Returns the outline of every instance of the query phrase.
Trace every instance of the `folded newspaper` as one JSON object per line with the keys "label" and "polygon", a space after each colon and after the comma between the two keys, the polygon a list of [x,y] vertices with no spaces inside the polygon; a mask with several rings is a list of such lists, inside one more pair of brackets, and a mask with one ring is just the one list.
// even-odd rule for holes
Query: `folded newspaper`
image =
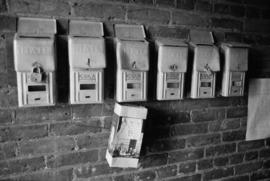
{"label": "folded newspaper", "polygon": [[143,135],[143,120],[146,119],[147,114],[147,110],[145,107],[133,106],[126,106],[116,103],[115,105],[112,125],[111,132],[108,143],[108,148],[106,154],[106,158],[110,167],[119,167],[126,168],[128,167],[133,168],[137,168],[138,166],[139,157],[142,143]]}

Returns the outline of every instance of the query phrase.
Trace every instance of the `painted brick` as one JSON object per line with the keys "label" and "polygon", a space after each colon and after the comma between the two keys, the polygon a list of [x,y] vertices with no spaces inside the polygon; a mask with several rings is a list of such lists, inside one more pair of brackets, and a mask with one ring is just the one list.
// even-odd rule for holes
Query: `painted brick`
{"label": "painted brick", "polygon": [[235,164],[242,163],[244,158],[244,154],[240,153],[236,153],[238,154],[234,154],[230,156],[229,157],[229,163],[231,164]]}
{"label": "painted brick", "polygon": [[77,119],[89,117],[101,116],[102,112],[102,105],[100,104],[93,104],[91,105],[78,105],[72,106],[72,115],[73,119]]}
{"label": "painted brick", "polygon": [[134,181],[135,180],[142,180],[140,181],[154,180],[156,177],[156,175],[154,171],[150,170],[146,171],[143,171],[136,174],[135,175]]}
{"label": "painted brick", "polygon": [[0,142],[10,141],[15,140],[25,140],[30,139],[41,138],[47,136],[48,136],[48,126],[46,125],[33,125],[31,126],[21,126],[11,127],[1,128],[0,131]]}
{"label": "painted brick", "polygon": [[226,166],[229,162],[229,161],[228,157],[218,157],[220,158],[215,158],[214,161],[214,165],[217,166]]}
{"label": "painted brick", "polygon": [[203,149],[193,149],[191,150],[187,150],[172,152],[169,153],[169,155],[168,160],[169,158],[169,163],[172,163],[185,161],[190,160],[194,160],[202,158],[204,153]]}
{"label": "painted brick", "polygon": [[204,177],[204,181],[212,180],[221,178],[225,177],[232,176],[234,172],[233,168],[229,167],[230,168],[225,168],[215,169],[205,173]]}
{"label": "painted brick", "polygon": [[52,153],[67,151],[71,151],[75,149],[75,142],[73,138],[71,137],[48,137],[50,138],[35,140],[20,142],[19,145],[20,150],[19,155],[25,155],[29,156],[37,154],[41,154]]}
{"label": "painted brick", "polygon": [[168,166],[162,167],[157,169],[156,171],[158,178],[164,178],[174,176],[176,176],[177,172],[177,166],[175,165],[171,165],[173,166]]}
{"label": "painted brick", "polygon": [[236,141],[243,140],[245,139],[246,131],[247,130],[238,130],[240,131],[236,131],[224,132],[222,136],[224,138],[222,138],[224,142],[232,141]]}
{"label": "painted brick", "polygon": [[209,121],[220,120],[225,118],[225,109],[209,109],[207,110],[202,110],[192,111],[191,114],[191,118],[193,122],[202,122]]}
{"label": "painted brick", "polygon": [[195,174],[197,175],[186,176],[173,179],[168,180],[170,181],[201,181],[201,174]]}
{"label": "painted brick", "polygon": [[270,177],[270,171],[268,170],[263,170],[265,171],[261,171],[252,173],[250,180],[253,181],[261,180],[265,179],[269,179]]}
{"label": "painted brick", "polygon": [[195,7],[195,1],[193,0],[177,0],[177,8],[188,10],[193,10]]}
{"label": "painted brick", "polygon": [[186,135],[195,134],[206,133],[208,129],[208,124],[204,123],[199,123],[201,124],[185,124],[173,126],[171,130],[171,136],[175,136]]}
{"label": "painted brick", "polygon": [[149,155],[141,158],[143,159],[140,160],[141,164],[141,167],[144,168],[158,166],[165,165],[167,163],[168,157],[168,153],[161,153],[163,154],[159,154]]}
{"label": "painted brick", "polygon": [[256,151],[252,151],[250,152],[246,152],[245,155],[245,161],[247,161],[256,160],[258,157],[258,152]]}
{"label": "painted brick", "polygon": [[93,163],[97,161],[98,159],[98,151],[96,150],[92,150],[88,151],[75,152],[59,155],[53,155],[47,156],[47,166],[50,168],[55,168],[63,166],[72,165],[81,163],[85,163],[89,162]]}
{"label": "painted brick", "polygon": [[227,118],[234,118],[243,117],[247,116],[247,109],[246,107],[242,107],[240,108],[231,108],[227,110]]}
{"label": "painted brick", "polygon": [[248,173],[258,170],[262,167],[262,162],[260,161],[261,162],[257,162],[247,163],[235,166],[235,174],[239,175],[241,174]]}
{"label": "painted brick", "polygon": [[197,26],[202,27],[206,27],[210,26],[210,20],[206,17],[195,14],[194,14],[178,11],[174,12],[173,12],[172,16],[173,22],[174,24],[181,25]]}
{"label": "painted brick", "polygon": [[86,1],[82,1],[78,3],[73,7],[76,16],[87,17],[92,17],[99,18],[107,20],[123,20],[125,17],[126,11],[125,6],[111,4],[107,4],[95,3]]}
{"label": "painted brick", "polygon": [[225,119],[223,120],[211,122],[209,124],[209,131],[212,132],[222,131],[227,130],[236,129],[240,128],[240,119]]}
{"label": "painted brick", "polygon": [[77,140],[77,144],[79,148],[79,149],[92,148],[102,147],[107,146],[107,141],[109,138],[109,134],[103,134],[99,135],[100,134],[92,136],[86,135],[84,135],[78,136]]}
{"label": "painted brick", "polygon": [[85,133],[94,133],[101,132],[100,121],[101,120],[92,119],[88,120],[77,120],[73,122],[68,122],[51,124],[50,127],[50,131],[52,135],[73,135]]}
{"label": "painted brick", "polygon": [[43,122],[47,120],[49,120],[49,116],[48,111],[50,110],[46,107],[42,108],[20,108],[15,110],[15,118],[14,123],[17,124],[37,123]]}
{"label": "painted brick", "polygon": [[45,168],[45,164],[44,159],[43,157],[38,157],[34,158],[27,158],[5,162],[0,162],[0,167],[3,169],[0,169],[0,175],[4,176],[5,175],[18,173],[22,173],[34,171],[40,170]]}
{"label": "painted brick", "polygon": [[178,173],[180,174],[184,174],[188,173],[195,172],[196,168],[196,162],[192,162],[190,163],[183,163],[179,165],[179,169]]}
{"label": "painted brick", "polygon": [[185,148],[185,140],[183,139],[167,139],[165,140],[159,140],[154,142],[153,145],[150,146],[150,151],[152,152],[156,152],[169,150],[180,149]]}
{"label": "painted brick", "polygon": [[211,19],[212,21],[212,26],[215,28],[221,28],[235,30],[241,30],[239,31],[243,30],[243,22],[238,20],[231,19],[221,18],[213,18]]}
{"label": "painted brick", "polygon": [[248,141],[240,142],[238,145],[238,151],[241,152],[249,150],[254,149],[260,148],[264,146],[264,140],[255,140],[253,141]]}
{"label": "painted brick", "polygon": [[169,11],[160,10],[156,9],[144,8],[129,8],[127,12],[127,16],[129,20],[134,20],[142,22],[151,23],[157,23],[168,24],[170,20],[170,15]]}
{"label": "painted brick", "polygon": [[208,169],[213,168],[213,160],[211,159],[206,159],[198,161],[197,166],[198,170],[204,170]]}
{"label": "painted brick", "polygon": [[226,154],[235,152],[236,150],[236,144],[234,143],[230,144],[229,144],[214,146],[210,147],[206,149],[206,156],[214,156]]}
{"label": "painted brick", "polygon": [[198,147],[208,145],[214,145],[220,143],[221,138],[220,134],[212,134],[210,135],[201,135],[189,137],[185,140],[187,140],[186,143],[187,147]]}

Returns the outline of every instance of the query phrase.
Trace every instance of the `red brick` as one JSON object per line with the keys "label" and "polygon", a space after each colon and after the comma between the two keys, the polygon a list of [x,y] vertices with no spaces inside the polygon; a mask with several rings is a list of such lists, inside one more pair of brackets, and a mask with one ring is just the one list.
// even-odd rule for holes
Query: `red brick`
{"label": "red brick", "polygon": [[201,174],[195,174],[197,175],[186,176],[173,179],[169,179],[169,181],[201,181]]}
{"label": "red brick", "polygon": [[266,10],[262,10],[262,15],[263,19],[270,19],[270,16],[269,9],[264,9]]}
{"label": "red brick", "polygon": [[245,14],[245,7],[237,5],[231,5],[231,11],[230,15],[237,17],[243,17]]}
{"label": "red brick", "polygon": [[214,165],[217,166],[226,166],[229,162],[229,161],[228,157],[218,157],[220,158],[215,158],[214,161]]}
{"label": "red brick", "polygon": [[221,138],[220,134],[212,134],[210,135],[201,135],[189,137],[186,139],[187,141],[186,140],[187,144],[186,142],[187,147],[198,147],[208,145],[214,145],[220,143]]}
{"label": "red brick", "polygon": [[196,2],[195,7],[196,11],[206,12],[211,13],[212,9],[212,6],[209,2],[200,0]]}
{"label": "red brick", "polygon": [[150,167],[157,166],[165,165],[167,163],[168,157],[168,153],[164,153],[160,154],[155,154],[142,157],[140,161],[141,167],[144,168]]}
{"label": "red brick", "polygon": [[235,164],[242,163],[244,158],[244,154],[240,153],[236,153],[238,154],[234,154],[230,156],[229,157],[229,163],[231,164]]}
{"label": "red brick", "polygon": [[230,14],[230,6],[228,4],[224,4],[216,3],[214,6],[214,13],[223,14]]}
{"label": "red brick", "polygon": [[172,150],[185,148],[185,140],[183,139],[179,139],[175,138],[177,139],[170,139],[162,140],[158,140],[153,143],[154,144],[150,146],[150,150],[151,152],[168,151]]}
{"label": "red brick", "polygon": [[231,42],[242,42],[242,40],[243,38],[241,33],[237,33],[227,32],[226,31],[225,36],[226,41]]}
{"label": "red brick", "polygon": [[175,6],[175,4],[174,0],[156,0],[156,5],[158,6],[173,7]]}
{"label": "red brick", "polygon": [[265,162],[264,160],[263,167],[264,168],[265,168],[269,169],[270,167],[270,160],[266,160]]}
{"label": "red brick", "polygon": [[204,170],[208,169],[213,168],[213,160],[211,159],[203,159],[205,160],[200,160],[197,162],[197,166],[198,170]]}
{"label": "red brick", "polygon": [[270,149],[269,148],[261,150],[259,154],[260,156],[260,158],[269,158],[270,156]]}
{"label": "red brick", "polygon": [[27,158],[16,160],[1,162],[0,163],[0,168],[3,168],[1,169],[0,170],[0,175],[4,176],[5,175],[19,173],[23,173],[35,171],[40,170],[45,168],[45,164],[44,159],[43,157],[38,157],[34,158]]}
{"label": "red brick", "polygon": [[32,181],[36,180],[41,181],[72,181],[73,177],[72,173],[72,169],[67,169],[65,170],[53,171],[49,171],[37,173],[28,174],[24,176],[19,176],[14,178],[14,180],[12,179],[10,180],[15,181]]}
{"label": "red brick", "polygon": [[112,177],[108,176],[109,177],[101,177],[95,178],[91,178],[91,181],[113,181]]}
{"label": "red brick", "polygon": [[209,109],[205,110],[199,110],[191,111],[191,120],[194,122],[202,122],[209,121],[220,120],[225,118],[225,109]]}
{"label": "red brick", "polygon": [[177,8],[189,10],[193,10],[195,6],[195,1],[193,0],[177,0]]}
{"label": "red brick", "polygon": [[96,119],[91,119],[90,117],[90,120],[86,119],[87,120],[78,120],[71,122],[67,122],[51,124],[50,126],[50,130],[51,134],[56,135],[74,135],[86,133],[96,133],[101,132],[101,129],[100,120]]}
{"label": "red brick", "polygon": [[219,179],[225,177],[232,176],[234,172],[233,168],[229,167],[230,168],[225,168],[215,169],[205,173],[204,177],[204,181],[212,180],[217,179]]}
{"label": "red brick", "polygon": [[14,17],[4,15],[0,15],[0,31],[3,32],[15,32],[16,30],[16,18]]}
{"label": "red brick", "polygon": [[90,104],[92,105],[87,105],[81,106],[83,105],[78,105],[72,106],[72,115],[73,119],[77,119],[89,117],[101,116],[102,114],[102,105],[100,104]]}
{"label": "red brick", "polygon": [[235,174],[240,175],[240,174],[249,173],[253,172],[260,169],[262,167],[262,163],[261,161],[259,162],[255,162],[247,163],[235,166]]}
{"label": "red brick", "polygon": [[107,146],[109,137],[109,134],[96,134],[93,136],[86,135],[78,136],[77,140],[77,144],[80,150],[81,149],[90,148],[103,147]]}
{"label": "red brick", "polygon": [[258,18],[259,19],[261,15],[261,12],[259,8],[253,7],[247,7],[246,10],[246,17],[251,19],[256,18]]}
{"label": "red brick", "polygon": [[170,20],[170,15],[169,11],[155,9],[145,8],[141,8],[143,7],[138,8],[132,7],[133,8],[129,8],[127,12],[127,16],[129,20],[134,20],[142,22],[151,23],[155,23],[168,24]]}
{"label": "red brick", "polygon": [[162,167],[157,169],[156,171],[158,178],[164,178],[174,176],[176,176],[177,172],[177,166],[175,165],[171,165],[173,166],[168,166]]}
{"label": "red brick", "polygon": [[206,17],[195,14],[193,14],[185,12],[175,11],[172,15],[173,23],[177,24],[178,25],[186,25],[193,26],[206,27],[210,26],[210,20]]}
{"label": "red brick", "polygon": [[171,136],[175,136],[186,135],[195,134],[206,133],[208,129],[208,124],[206,123],[201,123],[199,124],[188,124],[176,125],[172,127],[171,132]]}
{"label": "red brick", "polygon": [[178,174],[184,174],[188,173],[195,172],[196,168],[196,162],[192,162],[188,163],[183,163],[179,165],[179,169]]}
{"label": "red brick", "polygon": [[221,181],[248,181],[249,180],[249,176],[247,175],[243,175],[245,176],[234,176],[231,178],[225,179]]}
{"label": "red brick", "polygon": [[19,144],[20,150],[19,155],[25,155],[29,156],[30,155],[41,154],[56,153],[66,151],[71,151],[75,149],[75,142],[73,138],[71,137],[48,137],[50,138],[35,140],[20,142]]}
{"label": "red brick", "polygon": [[132,2],[138,4],[152,5],[153,5],[153,0],[129,0]]}
{"label": "red brick", "polygon": [[209,130],[210,132],[214,132],[226,130],[236,129],[240,128],[240,119],[225,119],[223,120],[211,122],[209,124]]}
{"label": "red brick", "polygon": [[127,175],[122,175],[116,176],[114,177],[114,181],[134,181],[134,175],[132,174],[125,174]]}
{"label": "red brick", "polygon": [[268,20],[260,20],[256,19],[252,20],[253,19],[248,19],[247,21],[246,19],[245,27],[245,31],[248,32],[266,33],[268,33],[270,30],[270,21]]}
{"label": "red brick", "polygon": [[44,108],[19,108],[15,110],[15,118],[14,123],[17,124],[35,123],[39,123],[49,119],[49,115],[48,113],[49,109],[46,107],[42,107]]}
{"label": "red brick", "polygon": [[210,147],[206,149],[206,156],[213,156],[222,155],[235,152],[236,150],[236,145],[234,142],[233,144],[229,144],[214,146]]}
{"label": "red brick", "polygon": [[114,102],[105,102],[102,107],[102,114],[100,115],[105,116],[112,116],[114,112],[114,108],[115,104]]}
{"label": "red brick", "polygon": [[269,179],[270,177],[270,170],[262,170],[264,171],[255,172],[251,174],[250,180],[253,181],[261,180],[265,179]]}
{"label": "red brick", "polygon": [[124,169],[118,168],[110,168],[108,164],[106,162],[105,164],[91,165],[84,165],[79,167],[74,170],[74,172],[77,178],[85,178],[97,176],[104,175],[112,173],[114,173],[122,171]]}
{"label": "red brick", "polygon": [[41,138],[47,136],[48,136],[48,126],[46,125],[33,125],[31,126],[21,126],[11,127],[1,128],[0,131],[0,142],[2,142],[14,140],[25,140],[30,139]]}
{"label": "red brick", "polygon": [[190,150],[187,150],[171,152],[169,154],[168,160],[169,158],[169,163],[172,163],[185,161],[190,160],[194,160],[202,158],[204,154],[204,150],[202,149],[194,149]]}
{"label": "red brick", "polygon": [[235,141],[243,140],[245,139],[246,131],[247,130],[240,130],[236,131],[224,132],[222,136],[224,138],[222,139],[224,142]]}
{"label": "red brick", "polygon": [[48,116],[49,120],[61,121],[62,120],[67,120],[71,119],[71,108],[68,106],[53,106],[55,107],[50,107],[48,111]]}
{"label": "red brick", "polygon": [[18,105],[17,94],[17,89],[18,88],[9,86],[1,89],[0,90],[0,108],[14,107]]}
{"label": "red brick", "polygon": [[76,16],[87,17],[91,17],[100,18],[106,20],[124,20],[125,18],[126,11],[125,6],[119,5],[109,4],[99,3],[95,3],[86,1],[82,1],[77,3],[76,3],[74,7],[73,6],[74,10]]}
{"label": "red brick", "polygon": [[162,126],[175,124],[182,123],[186,123],[190,122],[190,113],[188,112],[177,112],[170,110],[172,111],[163,110],[165,111],[158,111],[152,114],[150,113],[148,117],[148,120],[152,120],[155,125],[160,125]]}
{"label": "red brick", "polygon": [[6,0],[1,0],[0,3],[0,12],[4,12],[7,11]]}
{"label": "red brick", "polygon": [[3,124],[7,124],[11,123],[14,118],[14,113],[12,111],[8,110],[0,110],[0,126],[1,124],[5,125]]}
{"label": "red brick", "polygon": [[252,141],[248,141],[240,142],[238,145],[238,151],[241,152],[242,152],[253,149],[257,149],[263,147],[264,147],[264,140],[256,140]]}
{"label": "red brick", "polygon": [[134,180],[138,180],[142,181],[153,180],[156,178],[156,175],[154,171],[150,170],[146,171],[143,171],[136,174],[135,175]]}
{"label": "red brick", "polygon": [[242,31],[243,29],[243,22],[238,20],[223,18],[212,18],[211,21],[212,19],[212,24],[213,28],[221,28],[233,30],[238,30]]}
{"label": "red brick", "polygon": [[246,152],[245,155],[245,161],[247,161],[256,160],[258,157],[258,152],[256,151],[252,151],[250,152]]}
{"label": "red brick", "polygon": [[227,118],[233,118],[246,117],[247,115],[247,107],[243,107],[237,108],[233,107],[235,108],[231,108],[227,110]]}
{"label": "red brick", "polygon": [[50,168],[55,168],[63,166],[78,164],[90,162],[93,163],[97,161],[98,159],[98,151],[96,150],[91,150],[89,151],[73,152],[65,154],[59,155],[51,155],[47,157],[47,166]]}
{"label": "red brick", "polygon": [[0,160],[5,160],[11,158],[16,157],[17,149],[17,145],[16,143],[8,142],[9,143],[1,144],[0,147]]}

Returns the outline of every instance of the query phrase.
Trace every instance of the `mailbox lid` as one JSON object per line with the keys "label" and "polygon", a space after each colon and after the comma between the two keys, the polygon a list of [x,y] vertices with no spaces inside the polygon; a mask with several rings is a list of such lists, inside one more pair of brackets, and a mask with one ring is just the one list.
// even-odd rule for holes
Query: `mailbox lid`
{"label": "mailbox lid", "polygon": [[55,43],[54,36],[46,38],[21,38],[20,36],[16,34],[14,38],[14,58],[15,70],[18,71],[23,72],[27,72],[32,71],[33,66],[36,62],[37,63],[41,65],[44,71],[53,71],[56,69],[55,58]]}
{"label": "mailbox lid", "polygon": [[247,71],[248,69],[248,51],[249,45],[240,43],[223,43],[222,42],[221,47],[224,52],[225,56],[225,69],[231,71]]}
{"label": "mailbox lid", "polygon": [[55,34],[57,30],[56,29],[56,21],[55,19],[37,18],[22,17],[18,18],[18,25],[17,33],[22,35],[29,36],[34,36],[41,37]]}
{"label": "mailbox lid", "polygon": [[114,27],[115,32],[115,36],[120,39],[125,40],[144,40],[146,36],[145,33],[145,31],[143,25],[136,25],[120,24],[116,24]]}
{"label": "mailbox lid", "polygon": [[99,69],[104,68],[106,67],[106,63],[105,40],[102,38],[79,37],[77,37],[69,36],[68,42],[69,54],[69,62],[70,68],[79,69],[90,69],[88,68]]}
{"label": "mailbox lid", "polygon": [[103,23],[101,22],[94,22],[79,20],[70,20],[69,25],[69,34],[75,36],[81,36],[98,37],[103,37],[104,35]]}
{"label": "mailbox lid", "polygon": [[146,119],[147,115],[147,108],[146,108],[142,106],[137,106],[131,105],[133,106],[129,105],[131,106],[125,105],[121,105],[117,103],[115,103],[114,112],[116,114],[119,116],[123,117],[127,117],[141,119]]}
{"label": "mailbox lid", "polygon": [[220,71],[220,59],[219,52],[217,47],[213,45],[195,45],[194,50],[194,59],[193,68],[196,70],[200,71],[204,71],[205,70],[205,66],[207,66],[213,71]]}
{"label": "mailbox lid", "polygon": [[137,41],[119,40],[118,38],[117,43],[117,65],[118,69],[130,70],[137,71],[148,71],[149,69],[149,43],[146,41]]}
{"label": "mailbox lid", "polygon": [[157,41],[158,51],[158,70],[162,72],[185,72],[187,71],[188,45],[182,41],[180,40],[159,40]]}

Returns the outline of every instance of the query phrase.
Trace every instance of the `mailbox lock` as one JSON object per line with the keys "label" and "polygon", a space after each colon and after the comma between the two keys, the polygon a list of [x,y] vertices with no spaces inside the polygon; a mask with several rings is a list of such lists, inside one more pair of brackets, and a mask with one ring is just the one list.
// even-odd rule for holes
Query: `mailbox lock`
{"label": "mailbox lock", "polygon": [[204,69],[208,75],[213,75],[213,72],[207,63],[204,67]]}
{"label": "mailbox lock", "polygon": [[91,62],[90,58],[88,58],[87,63],[88,66],[91,67]]}
{"label": "mailbox lock", "polygon": [[38,83],[42,82],[42,75],[43,71],[41,65],[37,63],[34,63],[33,66],[31,76],[31,80],[32,82],[36,82]]}
{"label": "mailbox lock", "polygon": [[178,68],[179,67],[175,64],[174,64],[170,66],[170,68],[172,71],[176,71]]}
{"label": "mailbox lock", "polygon": [[132,68],[135,69],[136,69],[136,61],[133,61],[132,64]]}

